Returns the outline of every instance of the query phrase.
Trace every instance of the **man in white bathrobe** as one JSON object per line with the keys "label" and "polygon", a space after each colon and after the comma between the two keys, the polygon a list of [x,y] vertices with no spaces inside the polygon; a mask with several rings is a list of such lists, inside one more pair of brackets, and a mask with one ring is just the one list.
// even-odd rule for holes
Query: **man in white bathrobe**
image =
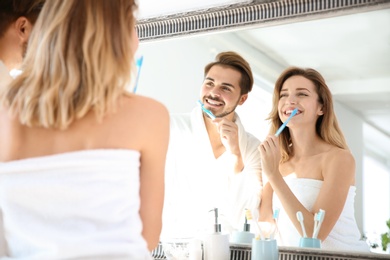
{"label": "man in white bathrobe", "polygon": [[22,62],[27,48],[27,43],[34,24],[44,4],[45,0],[1,0],[0,3],[0,86],[9,83],[12,79],[10,74],[14,73],[13,76],[17,76],[17,70]]}
{"label": "man in white bathrobe", "polygon": [[217,55],[216,60],[205,67],[204,73],[205,77],[201,88],[199,100],[215,115],[215,119],[210,118],[199,106],[194,108],[190,114],[177,114],[171,116],[171,133],[166,166],[166,176],[165,199],[163,217],[163,228],[161,240],[180,237],[200,237],[212,231],[214,220],[214,212],[209,211],[218,207],[219,217],[218,221],[222,224],[222,232],[230,233],[234,230],[242,230],[245,219],[245,208],[252,209],[258,207],[261,193],[261,164],[260,155],[258,150],[259,140],[245,130],[235,110],[238,105],[244,104],[253,85],[253,78],[250,66],[241,56],[233,52],[224,52]]}

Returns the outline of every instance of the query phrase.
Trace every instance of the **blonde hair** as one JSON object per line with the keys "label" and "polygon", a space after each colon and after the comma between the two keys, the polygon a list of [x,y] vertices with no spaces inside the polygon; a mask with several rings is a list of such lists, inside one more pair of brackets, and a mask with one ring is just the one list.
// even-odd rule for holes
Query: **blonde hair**
{"label": "blonde hair", "polygon": [[[289,67],[280,75],[275,84],[273,96],[273,107],[267,119],[271,121],[270,134],[274,134],[283,123],[279,118],[278,109],[278,105],[280,97],[280,92],[285,81],[289,78],[296,75],[304,77],[313,83],[316,89],[316,93],[318,94],[318,102],[323,105],[323,114],[317,119],[316,126],[316,132],[319,137],[328,143],[343,149],[348,149],[348,147],[343,134],[340,128],[334,111],[333,104],[332,95],[329,88],[326,84],[324,79],[319,72],[310,68],[306,69],[295,67]],[[293,148],[291,144],[291,137],[289,131],[283,131],[279,136],[281,151],[281,163],[287,161],[293,152]]]}
{"label": "blonde hair", "polygon": [[82,118],[89,110],[94,110],[99,120],[111,109],[130,81],[130,77],[133,66],[132,62],[135,50],[131,50],[132,32],[135,28],[135,20],[133,14],[137,7],[133,0],[67,0],[65,1],[47,1],[44,6],[30,38],[29,46],[23,66],[23,73],[8,86],[2,90],[0,97],[0,104],[4,105],[9,108],[11,113],[17,116],[23,125],[65,129],[76,119]]}

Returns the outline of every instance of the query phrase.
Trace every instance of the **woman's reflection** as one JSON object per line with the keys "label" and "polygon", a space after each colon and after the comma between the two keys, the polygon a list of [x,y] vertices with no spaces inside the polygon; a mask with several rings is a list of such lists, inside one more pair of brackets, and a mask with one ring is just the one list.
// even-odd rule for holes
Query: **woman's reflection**
{"label": "woman's reflection", "polygon": [[[324,79],[316,70],[291,67],[284,71],[276,82],[273,97],[273,107],[269,117],[271,123],[270,134],[259,147],[262,159],[263,172],[269,181],[264,187],[260,211],[261,220],[272,221],[272,208],[280,208],[279,223],[279,238],[278,245],[285,246],[298,246],[300,237],[305,236],[304,228],[308,237],[318,237],[322,242],[322,248],[332,250],[369,251],[369,247],[365,242],[360,240],[361,236],[354,215],[355,181],[355,159],[349,150],[336,118],[333,107],[332,95]],[[297,108],[298,112],[289,122],[286,129],[278,136],[273,135],[281,124],[289,117],[291,112]],[[325,210],[325,216],[321,225],[315,228],[315,214],[321,210]],[[303,229],[295,214],[300,211],[303,216]]]}

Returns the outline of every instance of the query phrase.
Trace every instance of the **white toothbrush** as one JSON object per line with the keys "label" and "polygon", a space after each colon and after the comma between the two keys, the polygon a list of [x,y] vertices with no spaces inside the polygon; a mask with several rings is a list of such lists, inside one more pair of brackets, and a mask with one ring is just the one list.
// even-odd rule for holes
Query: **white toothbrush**
{"label": "white toothbrush", "polygon": [[301,211],[298,211],[296,214],[298,221],[300,222],[303,234],[303,237],[306,238],[307,236],[303,221],[304,221],[304,219],[303,215]]}
{"label": "white toothbrush", "polygon": [[280,209],[278,208],[277,207],[274,211],[273,216],[273,218],[275,222],[275,227],[273,231],[270,236],[270,239],[274,239],[275,235],[276,232],[277,234],[278,230],[278,224],[277,224],[279,216]]}
{"label": "white toothbrush", "polygon": [[315,225],[313,233],[313,238],[317,238],[318,236],[319,231],[321,227],[321,225],[324,219],[325,215],[325,211],[321,209],[320,209],[318,213],[314,216],[316,216],[315,223]]}
{"label": "white toothbrush", "polygon": [[[254,214],[252,214],[251,210],[247,209],[246,208],[245,215],[246,213],[246,218],[249,220],[253,220],[257,229],[258,232],[261,240],[264,240],[265,239],[261,229],[258,223],[258,217],[254,218]],[[258,237],[255,238],[258,239]],[[257,217],[257,214],[256,215]]]}
{"label": "white toothbrush", "polygon": [[315,213],[314,216],[314,223],[313,234],[314,236],[314,231],[315,231],[318,225],[318,223],[317,219],[318,213]]}

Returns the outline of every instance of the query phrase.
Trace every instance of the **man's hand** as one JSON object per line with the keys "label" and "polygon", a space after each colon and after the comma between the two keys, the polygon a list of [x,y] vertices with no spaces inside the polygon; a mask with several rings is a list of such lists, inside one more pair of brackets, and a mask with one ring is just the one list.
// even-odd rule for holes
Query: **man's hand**
{"label": "man's hand", "polygon": [[214,122],[217,123],[217,127],[222,143],[225,147],[227,151],[231,152],[233,154],[240,154],[239,143],[238,131],[238,127],[235,123],[224,118],[222,119],[215,119]]}
{"label": "man's hand", "polygon": [[220,135],[221,141],[227,151],[229,151],[236,159],[234,172],[237,173],[241,172],[243,170],[244,166],[241,154],[239,143],[239,139],[238,126],[233,122],[224,118],[222,119],[217,118],[213,122],[217,124],[217,128]]}

